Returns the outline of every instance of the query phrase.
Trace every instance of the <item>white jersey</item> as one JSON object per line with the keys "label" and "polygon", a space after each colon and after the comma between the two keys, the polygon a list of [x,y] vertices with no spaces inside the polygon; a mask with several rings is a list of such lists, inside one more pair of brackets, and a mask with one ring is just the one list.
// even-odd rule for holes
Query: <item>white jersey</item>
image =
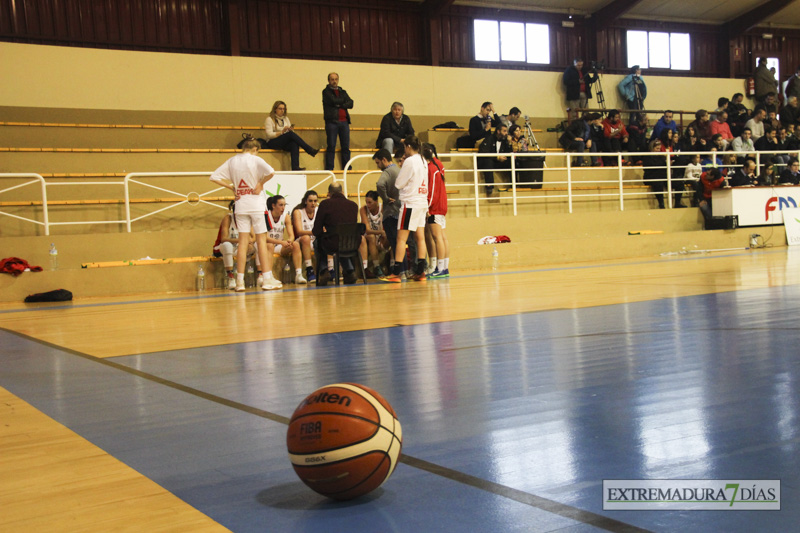
{"label": "white jersey", "polygon": [[[305,208],[300,209],[301,217],[302,229],[309,232],[313,231],[314,223],[317,211],[317,208],[315,208],[313,216],[309,218],[309,217]],[[315,241],[315,237],[312,233],[311,237],[311,241],[313,242]]]}
{"label": "white jersey", "polygon": [[396,188],[399,190],[399,200],[405,205],[412,208],[418,208],[427,209],[428,205],[427,199],[428,187],[428,165],[420,154],[415,154],[405,160],[395,183]]}
{"label": "white jersey", "polygon": [[368,219],[368,229],[375,231],[380,231],[382,224],[382,212],[380,209],[376,215],[373,215],[367,207],[366,211]]}
{"label": "white jersey", "polygon": [[233,156],[216,170],[212,173],[211,179],[225,179],[234,184],[238,198],[235,209],[237,214],[257,214],[266,212],[266,194],[255,195],[253,191],[263,177],[274,173],[274,169],[258,156],[245,152]]}
{"label": "white jersey", "polygon": [[283,240],[283,238],[285,227],[285,219],[284,215],[279,216],[279,220],[277,221],[274,220],[272,213],[268,212],[265,215],[266,221],[268,228],[268,234],[269,238],[276,240]]}

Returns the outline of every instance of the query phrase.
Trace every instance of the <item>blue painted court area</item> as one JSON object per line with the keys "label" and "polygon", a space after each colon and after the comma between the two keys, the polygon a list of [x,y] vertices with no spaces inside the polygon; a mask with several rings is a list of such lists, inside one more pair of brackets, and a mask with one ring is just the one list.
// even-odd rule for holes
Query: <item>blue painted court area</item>
{"label": "blue painted court area", "polygon": [[[468,531],[472,532],[636,530],[671,531],[797,531],[800,510],[800,355],[797,348],[800,287],[790,286],[618,305],[314,336],[122,357],[101,361],[0,331],[4,348],[1,385],[234,531]],[[289,465],[285,447],[286,420],[306,394],[323,385],[342,381],[358,382],[378,390],[392,403],[403,425],[405,457],[390,480],[373,495],[348,503],[333,503],[302,486]],[[602,511],[602,479],[781,479],[781,512]]]}

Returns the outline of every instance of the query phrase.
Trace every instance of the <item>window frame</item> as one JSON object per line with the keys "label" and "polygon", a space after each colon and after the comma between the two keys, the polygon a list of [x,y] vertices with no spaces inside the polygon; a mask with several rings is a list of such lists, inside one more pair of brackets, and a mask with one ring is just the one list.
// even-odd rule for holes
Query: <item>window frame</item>
{"label": "window frame", "polygon": [[[524,21],[475,18],[473,22],[473,57],[475,62],[480,64],[509,65],[541,66],[546,67],[552,66],[552,34],[549,23]],[[523,46],[524,59],[503,59],[503,34],[502,30],[503,24],[512,25],[522,25]],[[547,52],[547,62],[531,61],[529,51],[529,35],[534,36],[528,32],[538,27],[546,30]],[[490,59],[485,57],[495,57],[494,53],[486,54],[482,49],[480,55],[478,44],[485,42],[487,36],[479,36],[478,25],[489,26],[485,23],[495,23],[497,30],[497,59]],[[544,36],[540,36],[536,41],[540,42]]]}

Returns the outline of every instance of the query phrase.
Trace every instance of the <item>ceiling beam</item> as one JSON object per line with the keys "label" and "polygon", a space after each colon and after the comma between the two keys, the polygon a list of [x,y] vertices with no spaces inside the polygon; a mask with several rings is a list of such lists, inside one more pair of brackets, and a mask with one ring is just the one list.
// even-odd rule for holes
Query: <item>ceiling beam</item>
{"label": "ceiling beam", "polygon": [[735,36],[745,32],[753,28],[763,21],[781,10],[787,6],[795,2],[795,0],[770,0],[765,3],[754,8],[734,19],[728,22],[725,26],[728,31],[730,36]]}
{"label": "ceiling beam", "polygon": [[600,29],[619,17],[641,2],[643,0],[613,0],[613,1],[597,11],[592,13],[591,17],[596,25],[597,28]]}
{"label": "ceiling beam", "polygon": [[455,0],[424,0],[421,5],[423,12],[426,12],[432,15],[437,15],[444,10],[448,8],[453,4]]}

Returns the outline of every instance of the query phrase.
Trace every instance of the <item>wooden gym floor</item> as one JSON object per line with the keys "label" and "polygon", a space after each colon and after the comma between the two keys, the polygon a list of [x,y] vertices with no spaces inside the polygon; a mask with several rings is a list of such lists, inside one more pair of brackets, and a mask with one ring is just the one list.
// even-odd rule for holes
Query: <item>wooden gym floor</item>
{"label": "wooden gym floor", "polygon": [[[793,531],[800,522],[800,335],[800,250],[776,249],[566,265],[512,272],[466,274],[424,283],[380,284],[243,293],[219,292],[76,301],[71,304],[0,305],[0,527],[1,531],[329,531],[333,532],[688,531]],[[404,455],[393,477],[372,495],[347,503],[333,503],[305,488],[292,471],[285,450],[286,420],[303,397],[320,386],[339,381],[359,382],[379,390],[393,405],[403,425]],[[768,512],[602,511],[602,479],[781,479],[782,510]]]}

